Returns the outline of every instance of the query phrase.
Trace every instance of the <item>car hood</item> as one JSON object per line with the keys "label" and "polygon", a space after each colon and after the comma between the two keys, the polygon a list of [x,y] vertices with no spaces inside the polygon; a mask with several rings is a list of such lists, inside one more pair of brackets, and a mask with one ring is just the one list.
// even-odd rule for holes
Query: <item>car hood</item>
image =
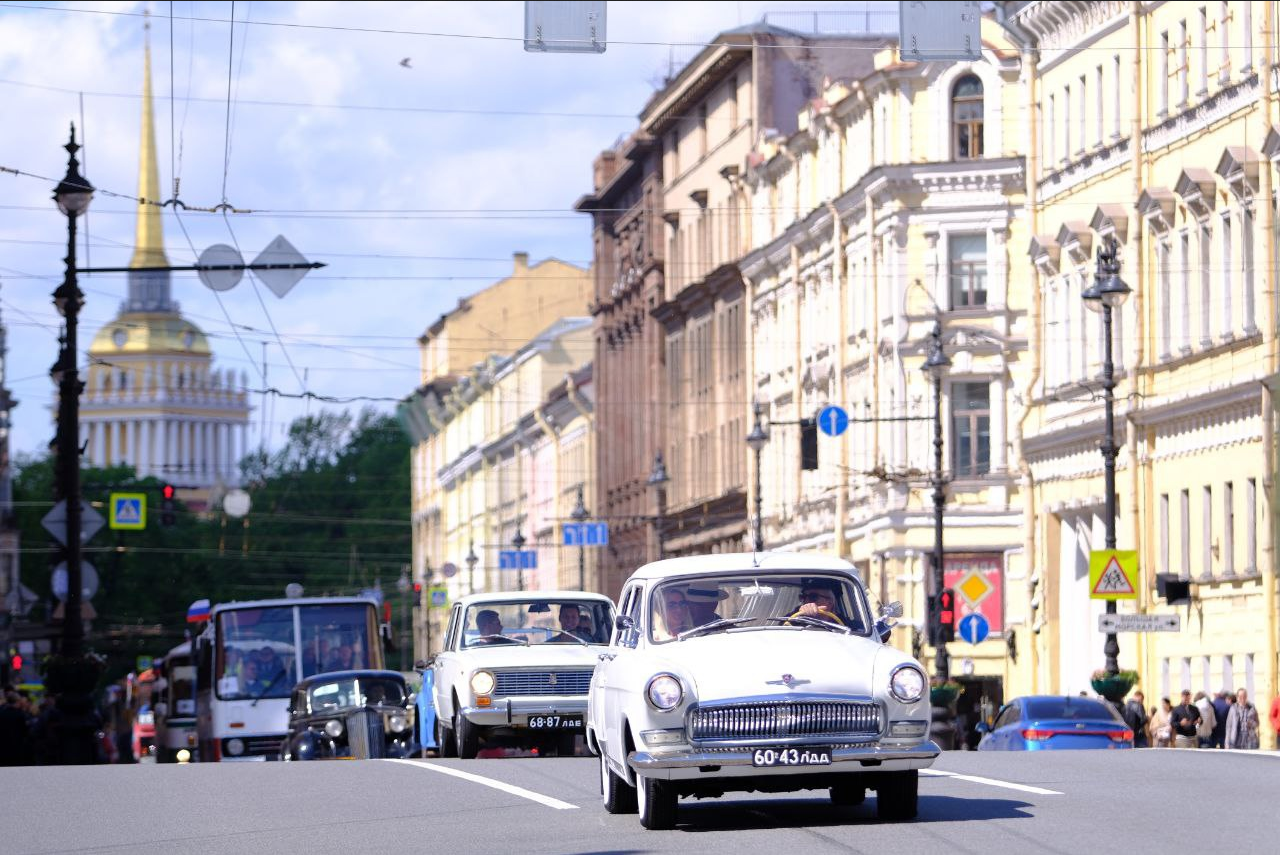
{"label": "car hood", "polygon": [[875,695],[884,693],[889,668],[899,659],[912,661],[895,650],[867,638],[817,629],[795,630],[773,628],[706,635],[662,645],[662,656],[693,682],[699,703],[749,696],[784,697],[804,694]]}
{"label": "car hood", "polygon": [[473,671],[479,669],[527,668],[531,669],[577,667],[595,668],[599,656],[606,648],[601,645],[584,646],[580,645],[557,644],[525,647],[516,645],[471,648],[456,654],[456,662],[464,669]]}

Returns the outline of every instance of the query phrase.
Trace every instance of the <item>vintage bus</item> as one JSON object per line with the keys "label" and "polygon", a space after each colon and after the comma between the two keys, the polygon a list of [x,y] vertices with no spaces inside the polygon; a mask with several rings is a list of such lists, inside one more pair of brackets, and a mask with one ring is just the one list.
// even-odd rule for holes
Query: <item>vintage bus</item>
{"label": "vintage bus", "polygon": [[213,606],[205,629],[196,640],[197,680],[196,705],[199,760],[208,761],[277,759],[288,726],[288,701],[294,684],[303,677],[327,671],[386,667],[376,605],[372,599],[354,597],[300,598],[226,603]]}
{"label": "vintage bus", "polygon": [[161,675],[156,687],[157,700],[154,705],[155,739],[158,762],[177,762],[181,751],[188,751],[188,759],[193,759],[197,751],[196,712],[196,672],[191,643],[185,642],[170,650],[156,667]]}

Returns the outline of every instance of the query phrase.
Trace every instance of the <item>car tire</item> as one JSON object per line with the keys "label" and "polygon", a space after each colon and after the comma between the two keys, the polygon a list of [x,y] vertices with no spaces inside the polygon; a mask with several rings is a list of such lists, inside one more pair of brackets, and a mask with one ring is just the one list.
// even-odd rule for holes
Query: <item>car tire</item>
{"label": "car tire", "polygon": [[913,819],[918,815],[918,773],[916,769],[896,772],[883,773],[877,776],[877,818],[887,821],[897,821]]}
{"label": "car tire", "polygon": [[641,825],[648,830],[669,830],[675,827],[678,808],[678,794],[675,788],[670,782],[654,778],[640,777],[637,782],[636,792]]}
{"label": "car tire", "polygon": [[607,813],[614,814],[626,814],[635,813],[637,809],[637,791],[609,769],[602,751],[600,758],[600,771],[602,802]]}
{"label": "car tire", "polygon": [[455,713],[453,736],[456,742],[457,756],[462,759],[475,759],[479,749],[479,734],[477,726],[468,721],[461,713]]}
{"label": "car tire", "polygon": [[854,783],[850,782],[837,785],[830,788],[830,798],[833,805],[838,806],[856,806],[864,803],[866,795],[866,787],[862,782]]}
{"label": "car tire", "polygon": [[450,728],[446,727],[442,718],[437,717],[435,726],[436,732],[437,751],[439,756],[443,758],[457,757],[457,748],[453,732]]}

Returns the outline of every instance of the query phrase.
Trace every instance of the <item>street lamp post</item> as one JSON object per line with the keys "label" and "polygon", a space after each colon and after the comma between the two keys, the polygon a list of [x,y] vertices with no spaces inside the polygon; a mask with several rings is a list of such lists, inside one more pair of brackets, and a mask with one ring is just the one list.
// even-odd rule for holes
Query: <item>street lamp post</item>
{"label": "street lamp post", "polygon": [[655,457],[653,468],[647,480],[647,487],[655,491],[657,504],[657,514],[655,518],[655,530],[657,538],[658,556],[660,560],[665,558],[665,546],[664,542],[666,503],[666,487],[670,479],[660,450]]}
{"label": "street lamp post", "polygon": [[402,628],[399,646],[400,650],[400,671],[407,671],[406,654],[406,642],[411,642],[411,635],[409,625],[409,615],[411,607],[408,595],[412,589],[412,584],[408,575],[408,566],[405,565],[397,582],[397,587],[401,595],[402,607]]}
{"label": "street lamp post", "polygon": [[[1105,431],[1101,449],[1104,460],[1105,506],[1105,549],[1116,550],[1116,496],[1115,473],[1118,448],[1115,442],[1114,423],[1114,390],[1116,385],[1114,377],[1112,330],[1112,311],[1122,306],[1131,291],[1119,276],[1118,244],[1113,236],[1108,236],[1096,256],[1096,275],[1093,285],[1081,295],[1087,308],[1102,314],[1104,347],[1103,378],[1105,416]],[[1117,635],[1113,632],[1107,634],[1104,646],[1105,672],[1109,677],[1119,673],[1118,661],[1119,647]],[[1108,615],[1117,613],[1115,600],[1106,600],[1105,610]]]}
{"label": "street lamp post", "polygon": [[[945,502],[943,459],[942,383],[951,363],[943,348],[941,324],[940,320],[935,322],[931,335],[930,349],[922,369],[934,384],[934,458],[933,493],[934,515],[933,586],[935,608],[945,586],[944,567],[943,517]],[[935,676],[941,683],[949,680],[949,658],[945,643],[939,635],[935,644]]]}
{"label": "street lamp post", "polygon": [[474,574],[476,565],[479,560],[474,548],[474,541],[469,542],[469,550],[464,560],[468,567],[468,576],[470,589],[470,593],[475,593]]}
{"label": "street lamp post", "polygon": [[746,443],[754,454],[755,471],[754,476],[754,514],[753,549],[756,553],[764,551],[764,544],[762,524],[761,455],[763,448],[769,441],[769,434],[763,425],[762,418],[763,408],[757,400],[753,405],[754,421],[752,429],[746,438]]}
{"label": "street lamp post", "polygon": [[517,553],[517,563],[516,567],[517,577],[517,584],[518,590],[523,591],[524,586],[522,562],[523,562],[522,554],[526,541],[520,529],[517,528],[516,532],[512,539],[512,543]]}
{"label": "street lamp post", "polygon": [[[576,502],[570,514],[572,520],[580,525],[587,519],[589,515],[584,502],[584,484],[578,484]],[[578,559],[579,590],[585,592],[585,553],[584,538],[580,530],[579,538]]]}

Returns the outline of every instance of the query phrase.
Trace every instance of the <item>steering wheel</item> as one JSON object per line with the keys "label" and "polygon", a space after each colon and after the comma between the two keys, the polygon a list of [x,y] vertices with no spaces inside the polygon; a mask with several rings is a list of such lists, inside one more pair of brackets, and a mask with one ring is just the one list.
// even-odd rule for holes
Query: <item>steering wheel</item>
{"label": "steering wheel", "polygon": [[791,621],[795,618],[811,618],[824,620],[842,626],[846,626],[845,622],[833,612],[829,610],[820,608],[811,614],[802,614],[799,610],[790,616],[784,625],[793,625]]}

